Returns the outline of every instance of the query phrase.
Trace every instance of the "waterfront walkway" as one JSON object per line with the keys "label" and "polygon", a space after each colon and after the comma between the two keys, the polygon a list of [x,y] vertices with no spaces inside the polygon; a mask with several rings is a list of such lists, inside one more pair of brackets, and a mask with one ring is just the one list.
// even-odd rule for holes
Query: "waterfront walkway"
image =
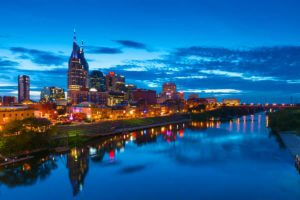
{"label": "waterfront walkway", "polygon": [[297,133],[291,132],[283,132],[285,133],[280,133],[280,135],[284,143],[293,156],[300,155],[300,137],[295,134]]}

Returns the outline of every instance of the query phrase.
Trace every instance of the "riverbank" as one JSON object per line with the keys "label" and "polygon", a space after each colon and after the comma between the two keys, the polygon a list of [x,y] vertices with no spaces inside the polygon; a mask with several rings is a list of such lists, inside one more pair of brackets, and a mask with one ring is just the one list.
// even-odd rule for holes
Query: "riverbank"
{"label": "riverbank", "polygon": [[239,107],[234,106],[230,107],[222,107],[218,109],[213,110],[200,113],[191,113],[191,119],[197,121],[211,121],[211,120],[215,121],[219,121],[224,122],[232,120],[235,118],[238,118],[247,115],[249,115],[264,111],[264,108],[262,107]]}
{"label": "riverbank", "polygon": [[146,129],[173,124],[187,123],[193,120],[202,121],[214,120],[223,121],[228,121],[234,118],[255,113],[261,111],[256,108],[225,107],[220,108],[215,110],[198,113],[186,114],[188,113],[175,114],[167,116],[144,118],[120,120],[81,124],[63,125],[55,126],[52,134],[24,134],[0,139],[0,151],[3,156],[8,157],[16,157],[30,155],[38,149],[43,149],[43,151],[54,152],[62,152],[67,151],[71,148],[86,145],[95,138],[108,137],[118,134],[131,132],[137,130]]}
{"label": "riverbank", "polygon": [[276,133],[292,131],[297,134],[300,134],[300,107],[296,108],[283,109],[276,112],[268,113],[267,114],[269,117],[269,126],[273,132],[277,132]]}
{"label": "riverbank", "polygon": [[285,109],[277,111],[278,112],[268,113],[269,119],[269,126],[273,133],[277,135],[280,139],[284,145],[290,152],[293,156],[300,155],[300,108],[288,108],[290,109]]}
{"label": "riverbank", "polygon": [[50,134],[35,134],[29,133],[27,134],[15,135],[8,137],[0,137],[0,151],[2,155],[0,158],[0,164],[2,163],[13,164],[23,160],[22,158],[28,155],[33,155],[42,152],[52,152],[60,153],[65,152],[74,147],[78,147],[86,145],[94,139],[98,137],[109,137],[117,134],[126,133],[138,130],[151,128],[173,124],[185,123],[190,121],[189,115],[183,114],[174,114],[176,115],[169,116],[146,118],[124,120],[108,121],[95,123],[67,125],[63,126],[62,125],[54,127],[55,131]]}
{"label": "riverbank", "polygon": [[56,127],[61,138],[66,137],[78,136],[91,138],[96,137],[104,136],[108,136],[124,132],[128,132],[137,130],[150,128],[160,126],[164,126],[170,124],[189,122],[191,120],[189,114],[176,114],[174,115],[158,117],[145,118],[135,119],[122,120],[110,121],[101,122],[86,124],[65,125]]}

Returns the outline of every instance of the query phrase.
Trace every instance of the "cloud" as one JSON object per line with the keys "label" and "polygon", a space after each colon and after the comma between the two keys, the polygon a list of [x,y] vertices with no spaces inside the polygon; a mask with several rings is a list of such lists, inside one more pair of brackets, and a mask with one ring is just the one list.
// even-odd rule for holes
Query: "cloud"
{"label": "cloud", "polygon": [[191,76],[180,76],[174,77],[177,79],[203,79],[207,78],[207,76],[193,75]]}
{"label": "cloud", "polygon": [[2,67],[8,67],[17,66],[20,64],[18,62],[5,59],[4,59],[0,57],[0,67],[3,69]]}
{"label": "cloud", "polygon": [[39,50],[34,49],[30,49],[22,47],[11,47],[10,50],[12,53],[17,54],[19,55],[18,59],[23,59],[30,60],[34,63],[40,65],[44,65],[48,66],[51,65],[58,66],[62,65],[69,60],[67,56],[60,55],[52,52]]}
{"label": "cloud", "polygon": [[96,54],[120,54],[124,52],[122,50],[118,48],[104,47],[88,46],[86,47],[86,51],[87,53]]}
{"label": "cloud", "polygon": [[264,98],[265,99],[288,98],[295,95],[295,91],[300,91],[300,83],[299,79],[300,75],[300,47],[294,47],[285,46],[281,47],[263,47],[248,49],[233,49],[209,47],[191,47],[174,49],[157,59],[147,60],[134,60],[126,61],[126,64],[115,67],[116,72],[125,76],[127,81],[137,84],[138,87],[143,87],[153,89],[160,91],[163,83],[168,81],[172,81],[176,82],[178,90],[186,91],[186,93],[195,92],[210,95],[219,96],[226,95],[232,97],[244,97],[250,99],[257,99]]}
{"label": "cloud", "polygon": [[234,89],[185,89],[187,90],[183,90],[183,92],[194,93],[217,93],[224,94],[228,93],[232,94],[241,93],[242,91]]}
{"label": "cloud", "polygon": [[141,49],[148,50],[148,49],[147,45],[146,45],[142,43],[130,40],[115,40],[115,42],[116,42],[124,47],[128,48]]}
{"label": "cloud", "polygon": [[[232,49],[208,47],[201,47],[193,46],[195,47],[181,48],[177,48],[164,58],[169,64],[184,64],[185,66],[189,66],[195,69],[202,70],[202,72],[212,72],[216,75],[221,75],[238,77],[240,76],[241,78],[250,76],[254,77],[253,80],[273,79],[274,80],[295,79],[300,76],[300,46],[290,46],[268,47],[262,47],[247,49]],[[224,74],[220,73],[224,72]]]}

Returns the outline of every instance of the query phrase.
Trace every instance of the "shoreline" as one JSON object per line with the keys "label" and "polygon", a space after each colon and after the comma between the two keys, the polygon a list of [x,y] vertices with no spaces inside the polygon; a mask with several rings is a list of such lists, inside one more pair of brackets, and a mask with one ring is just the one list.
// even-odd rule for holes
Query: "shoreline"
{"label": "shoreline", "polygon": [[30,148],[26,149],[21,152],[16,152],[5,158],[14,158],[19,159],[25,156],[35,155],[43,152],[56,153],[63,153],[67,152],[73,147],[86,145],[94,139],[104,137],[111,137],[119,134],[131,132],[139,130],[152,128],[174,124],[188,123],[192,121],[229,121],[235,118],[260,112],[260,110],[241,110],[237,108],[224,109],[226,110],[220,109],[199,113],[187,113],[175,114],[167,116],[144,118],[121,120],[108,121],[85,124],[60,125],[56,127],[56,135],[49,139],[53,145],[44,147],[39,149],[33,149],[29,150]]}

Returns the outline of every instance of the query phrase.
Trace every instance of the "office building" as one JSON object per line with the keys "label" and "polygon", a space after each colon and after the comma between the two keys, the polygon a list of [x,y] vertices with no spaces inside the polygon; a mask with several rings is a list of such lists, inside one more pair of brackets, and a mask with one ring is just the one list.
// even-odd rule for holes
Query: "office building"
{"label": "office building", "polygon": [[136,89],[138,90],[133,91],[132,94],[132,100],[138,102],[143,102],[145,104],[149,105],[156,104],[156,91],[152,90]]}
{"label": "office building", "polygon": [[83,44],[83,42],[81,47],[77,44],[75,31],[74,30],[73,47],[72,52],[69,60],[68,69],[68,83],[67,81],[68,92],[71,91],[80,91],[81,89],[88,88],[88,73],[89,67],[84,55]]}
{"label": "office building", "polygon": [[44,103],[55,103],[58,101],[56,100],[61,100],[65,99],[65,94],[64,89],[52,86],[53,87],[44,87],[42,91],[41,92],[40,97],[40,101]]}
{"label": "office building", "polygon": [[29,76],[25,75],[19,75],[18,78],[18,102],[21,103],[25,100],[30,100],[30,80]]}
{"label": "office building", "polygon": [[105,80],[106,78],[106,89],[107,91],[120,92],[124,92],[126,90],[125,83],[125,77],[114,73],[115,72],[110,72],[106,75]]}
{"label": "office building", "polygon": [[106,91],[105,78],[102,72],[98,70],[94,70],[90,73],[89,78],[89,88],[93,88],[97,90],[99,92],[104,92]]}

